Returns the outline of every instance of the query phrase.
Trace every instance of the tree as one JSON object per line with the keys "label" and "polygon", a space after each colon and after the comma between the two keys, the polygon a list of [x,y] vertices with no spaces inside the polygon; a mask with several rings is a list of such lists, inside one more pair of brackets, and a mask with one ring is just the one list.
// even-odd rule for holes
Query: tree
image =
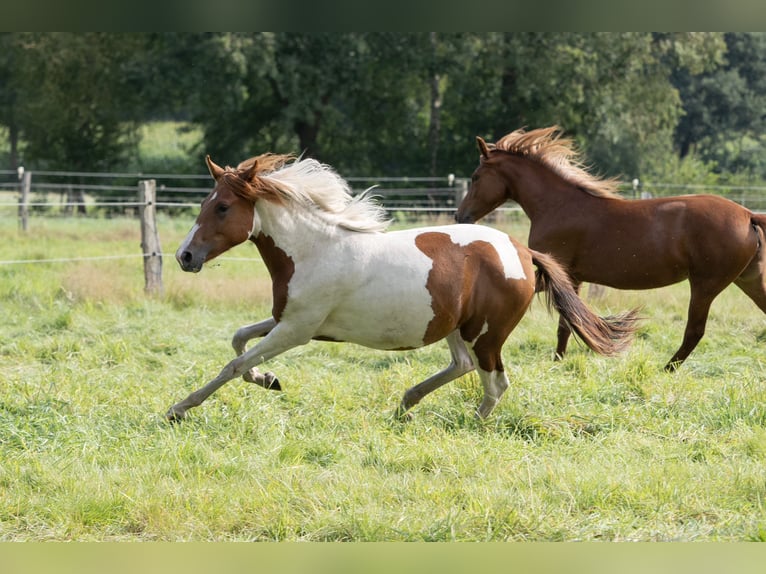
{"label": "tree", "polygon": [[762,158],[766,149],[766,144],[761,135],[766,127],[766,33],[729,33],[724,36],[727,48],[725,63],[695,77],[681,68],[674,74],[673,79],[681,95],[684,113],[675,132],[675,141],[679,154],[682,158],[696,151],[704,161],[715,162],[717,171],[745,171],[762,178],[766,176],[766,163]]}
{"label": "tree", "polygon": [[240,158],[266,150],[296,152],[321,159],[341,170],[373,175],[377,173],[406,173],[407,166],[417,165],[420,173],[426,172],[423,152],[428,145],[420,132],[429,119],[422,114],[428,105],[426,63],[421,51],[429,36],[422,34],[260,34],[214,34],[206,38],[200,64],[217,81],[200,83],[193,118],[205,127],[205,150],[229,158]]}
{"label": "tree", "polygon": [[193,117],[205,127],[205,148],[228,157],[241,156],[248,148],[270,146],[282,147],[294,152],[296,147],[307,156],[322,157],[321,130],[338,110],[338,100],[352,89],[357,70],[359,43],[355,34],[276,34],[268,33],[246,34],[213,34],[205,39],[205,51],[201,64],[215,80],[199,85],[198,105]]}
{"label": "tree", "polygon": [[136,121],[140,119],[140,95],[135,87],[142,81],[134,76],[141,70],[131,65],[135,54],[141,53],[144,36],[138,35],[95,33],[80,34],[68,33],[28,33],[17,36],[18,49],[13,73],[13,84],[23,96],[15,98],[14,119],[26,143],[25,161],[36,162],[38,166],[72,170],[107,170],[118,164],[134,143],[133,135]]}
{"label": "tree", "polygon": [[655,35],[647,33],[506,33],[483,38],[478,49],[478,66],[470,70],[470,81],[476,87],[475,98],[482,98],[484,129],[477,134],[496,139],[512,130],[522,127],[539,127],[557,124],[582,144],[590,160],[603,172],[610,175],[639,174],[651,169],[651,165],[670,151],[672,134],[680,113],[680,99],[670,80],[671,73],[677,66],[697,71],[715,62],[724,49],[720,35],[710,34]]}

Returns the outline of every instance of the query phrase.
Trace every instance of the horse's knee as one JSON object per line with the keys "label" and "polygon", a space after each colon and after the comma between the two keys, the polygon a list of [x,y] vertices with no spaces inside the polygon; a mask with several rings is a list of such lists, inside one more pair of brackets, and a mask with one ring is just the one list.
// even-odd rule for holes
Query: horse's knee
{"label": "horse's knee", "polygon": [[245,329],[239,329],[234,335],[232,339],[231,344],[237,356],[241,355],[245,352],[246,344],[249,339],[243,331]]}

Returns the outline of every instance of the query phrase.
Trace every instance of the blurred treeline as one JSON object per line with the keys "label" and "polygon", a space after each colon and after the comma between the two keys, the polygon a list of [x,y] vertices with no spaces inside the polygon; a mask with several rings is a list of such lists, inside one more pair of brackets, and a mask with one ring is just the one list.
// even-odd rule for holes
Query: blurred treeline
{"label": "blurred treeline", "polygon": [[201,132],[178,171],[204,171],[202,155],[209,152],[220,164],[232,164],[263,151],[306,153],[334,166],[345,175],[396,176],[469,175],[477,164],[476,134],[492,141],[519,127],[534,128],[557,124],[576,140],[597,173],[627,178],[640,177],[687,183],[756,182],[766,180],[766,33],[431,33],[0,33],[0,170],[23,164],[36,169],[88,170],[151,169],[138,158],[139,127],[150,122],[171,120]]}

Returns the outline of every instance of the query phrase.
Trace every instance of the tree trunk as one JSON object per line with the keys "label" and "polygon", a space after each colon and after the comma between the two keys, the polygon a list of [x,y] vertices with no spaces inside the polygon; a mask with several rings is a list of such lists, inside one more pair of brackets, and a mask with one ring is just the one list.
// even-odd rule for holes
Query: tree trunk
{"label": "tree trunk", "polygon": [[429,36],[433,59],[433,63],[430,69],[430,113],[429,134],[428,138],[430,153],[430,173],[431,177],[437,177],[437,170],[438,150],[440,141],[442,97],[440,83],[440,76],[436,62],[437,42],[437,36],[435,32],[431,32]]}
{"label": "tree trunk", "polygon": [[19,130],[14,121],[9,126],[9,133],[10,155],[9,161],[10,165],[10,169],[15,170],[19,167],[18,142],[19,144]]}
{"label": "tree trunk", "polygon": [[319,129],[318,125],[318,121],[311,123],[301,120],[297,120],[294,125],[295,132],[299,139],[300,150],[304,157],[309,157],[319,159],[319,151],[317,142],[317,138]]}

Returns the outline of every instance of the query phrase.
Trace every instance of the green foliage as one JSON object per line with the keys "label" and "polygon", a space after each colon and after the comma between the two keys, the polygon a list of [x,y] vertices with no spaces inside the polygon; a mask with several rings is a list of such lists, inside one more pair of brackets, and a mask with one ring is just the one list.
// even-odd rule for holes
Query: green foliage
{"label": "green foliage", "polygon": [[[270,293],[267,274],[250,246],[240,246],[230,256],[195,275],[182,273],[171,259],[164,265],[165,298],[148,300],[142,295],[141,258],[0,266],[0,460],[0,540],[351,541],[759,540],[764,537],[766,390],[762,316],[736,288],[727,289],[714,304],[705,339],[676,375],[663,373],[662,366],[681,338],[688,293],[686,284],[642,293],[610,291],[589,303],[606,315],[641,303],[646,320],[635,346],[621,358],[601,359],[575,345],[563,362],[552,362],[556,322],[538,301],[511,336],[503,355],[512,385],[491,418],[481,423],[471,416],[481,394],[476,376],[468,376],[429,395],[413,410],[413,421],[401,425],[391,416],[405,388],[446,366],[448,351],[440,344],[414,352],[386,353],[343,344],[313,343],[273,359],[267,366],[281,377],[285,392],[269,392],[241,381],[231,381],[178,426],[162,420],[167,407],[214,376],[233,355],[228,341],[236,328],[268,314]],[[0,219],[0,260],[138,253],[138,222],[128,219],[32,219],[29,235],[19,234],[14,217]],[[162,245],[171,252],[193,222],[161,218]],[[524,238],[525,225],[514,224],[510,232]]]}
{"label": "green foliage", "polygon": [[25,141],[24,160],[38,166],[72,170],[108,170],[119,163],[130,146],[140,101],[131,71],[131,63],[143,42],[143,36],[102,33],[77,34],[73,33],[28,33],[13,36],[16,57],[10,67],[14,100],[13,120],[20,130]]}
{"label": "green foliage", "polygon": [[766,166],[763,161],[764,143],[763,138],[766,98],[766,36],[762,33],[730,33],[725,35],[727,51],[724,62],[696,76],[682,69],[674,70],[673,81],[678,89],[683,102],[684,114],[679,123],[675,135],[675,141],[681,156],[696,152],[703,160],[714,162],[718,173],[744,173],[752,179],[763,180],[766,175]]}
{"label": "green foliage", "polygon": [[7,165],[17,167],[96,170],[130,166],[138,161],[137,124],[165,120],[191,123],[203,131],[198,146],[188,150],[189,163],[197,165],[206,152],[228,164],[265,151],[301,153],[318,157],[347,174],[373,176],[469,174],[476,166],[475,135],[494,139],[520,127],[533,128],[557,124],[577,140],[598,173],[646,179],[673,168],[675,156],[695,155],[717,173],[746,172],[752,180],[762,178],[763,57],[766,35],[759,33],[337,33],[259,33],[6,33],[0,35],[0,123],[8,132]]}
{"label": "green foliage", "polygon": [[192,124],[168,121],[157,121],[140,125],[138,132],[138,145],[136,156],[129,164],[127,171],[146,173],[200,173],[204,168],[204,161],[193,151],[198,147],[203,135],[199,127]]}

